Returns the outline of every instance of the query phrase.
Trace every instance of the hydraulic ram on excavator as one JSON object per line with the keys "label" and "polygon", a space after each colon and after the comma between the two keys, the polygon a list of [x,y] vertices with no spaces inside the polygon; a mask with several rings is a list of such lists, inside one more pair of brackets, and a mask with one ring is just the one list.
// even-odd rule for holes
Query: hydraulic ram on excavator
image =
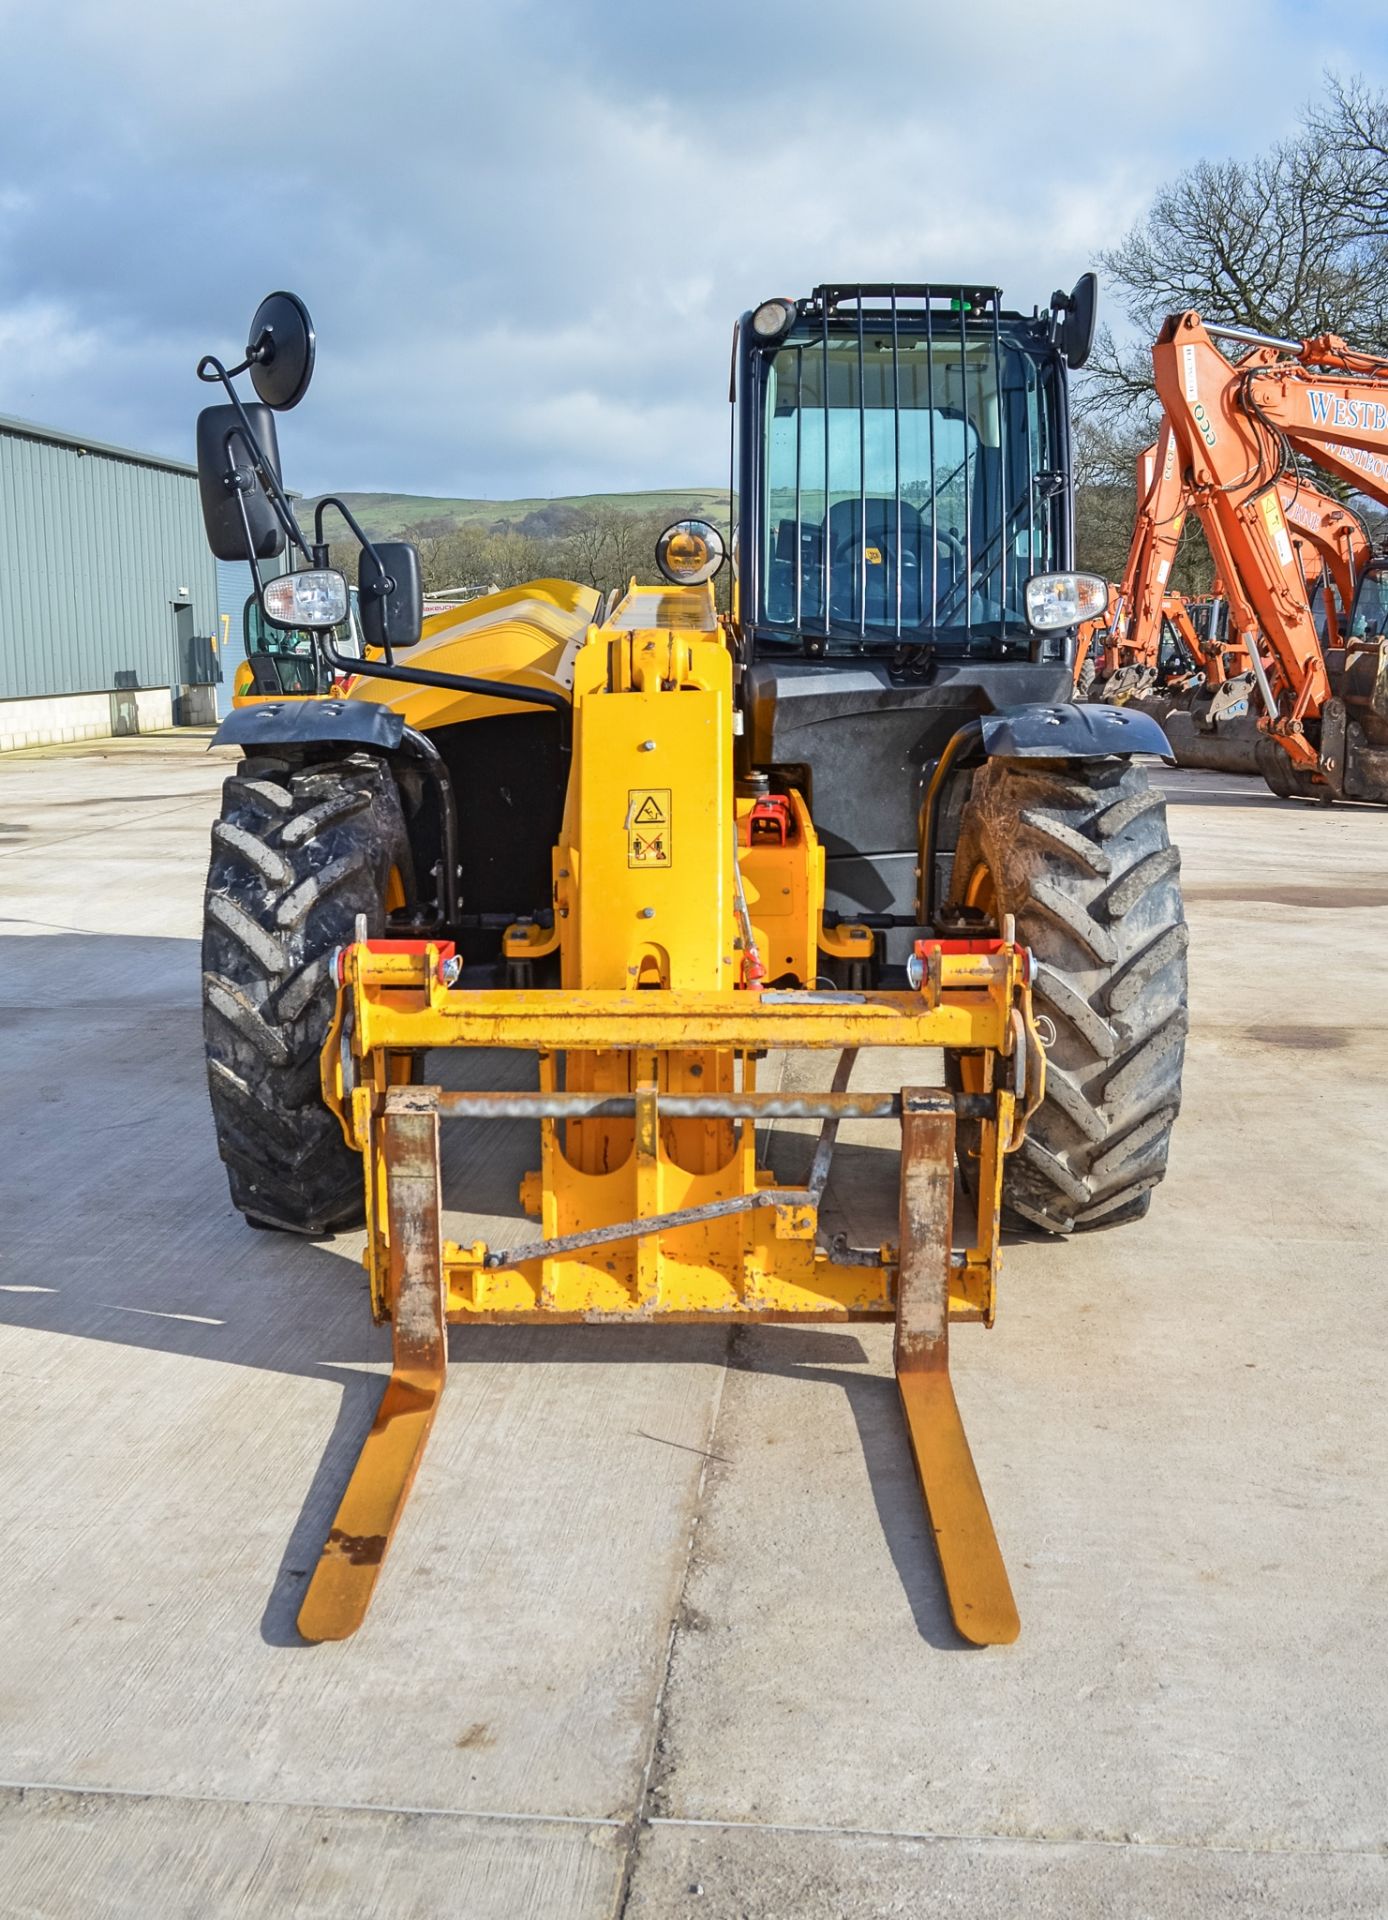
{"label": "hydraulic ram on excavator", "polygon": [[[323,1093],[365,1169],[372,1306],[393,1327],[395,1370],[301,1610],[307,1639],[342,1638],[359,1625],[429,1431],[446,1373],[447,1322],[895,1318],[897,1380],[955,1623],[964,1636],[981,1644],[1014,1639],[1019,1622],[948,1378],[948,1320],[993,1320],[1003,1156],[1017,1148],[1044,1090],[1044,1060],[1032,1020],[1028,953],[1013,938],[920,941],[905,992],[779,990],[755,984],[758,969],[792,970],[826,940],[867,951],[867,930],[822,928],[823,852],[798,795],[777,807],[733,795],[731,669],[708,588],[634,590],[576,655],[572,795],[554,858],[557,944],[575,984],[567,992],[466,991],[451,944],[360,940],[342,952],[337,1014],[323,1052]],[[538,1234],[506,1249],[447,1242],[440,1222],[439,1127],[457,1118],[540,1121],[541,1165],[521,1189]],[[894,1123],[902,1141],[897,1243],[860,1249],[825,1245],[818,1218],[837,1126],[850,1117]],[[441,1048],[523,1049],[538,1061],[538,1092],[458,1092],[392,1085],[391,1059]],[[847,1092],[847,1072],[860,1050],[882,1047],[962,1051],[976,1092],[910,1087],[884,1093]],[[806,1185],[786,1187],[756,1161],[756,1123],[780,1116],[821,1120],[820,1139]],[[840,1062],[829,1092],[786,1094],[756,1087],[757,1058],[779,1049],[832,1050]],[[953,1250],[956,1117],[976,1130],[976,1208],[964,1248]],[[509,938],[517,953],[538,943],[520,928]]]}

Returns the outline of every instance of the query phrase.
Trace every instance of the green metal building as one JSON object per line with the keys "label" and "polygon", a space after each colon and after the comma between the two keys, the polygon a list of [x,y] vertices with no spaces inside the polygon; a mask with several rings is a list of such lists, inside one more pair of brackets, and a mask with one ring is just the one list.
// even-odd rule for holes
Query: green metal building
{"label": "green metal building", "polygon": [[205,542],[195,467],[0,415],[0,750],[215,720],[223,625],[218,619],[217,569]]}

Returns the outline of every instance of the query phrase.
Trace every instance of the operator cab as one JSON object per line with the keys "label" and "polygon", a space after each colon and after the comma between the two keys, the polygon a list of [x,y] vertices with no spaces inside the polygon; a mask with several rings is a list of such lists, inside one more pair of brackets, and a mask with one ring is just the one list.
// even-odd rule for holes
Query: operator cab
{"label": "operator cab", "polygon": [[1358,584],[1350,624],[1350,635],[1355,640],[1379,638],[1388,633],[1388,561],[1378,561],[1369,566]]}
{"label": "operator cab", "polygon": [[[1087,354],[1095,323],[1093,275],[1085,275],[1072,293],[1029,315],[1003,309],[998,290],[965,285],[821,285],[807,300],[767,300],[738,323],[734,367],[739,639],[742,768],[773,769],[772,785],[802,793],[826,851],[826,916],[872,925],[889,970],[902,964],[917,930],[918,822],[928,773],[952,737],[973,719],[1002,707],[1070,703],[1078,624],[1105,614],[1108,584],[1072,569],[1073,526],[1067,375]],[[949,823],[939,843],[947,867]]]}
{"label": "operator cab", "polygon": [[[821,657],[890,653],[903,646],[945,656],[1033,657],[1037,646],[1024,597],[1028,578],[1069,566],[1068,434],[1063,363],[1050,316],[1004,313],[996,289],[922,287],[894,289],[820,287],[808,302],[769,302],[740,325],[738,367],[743,622],[754,630],[756,650]],[[785,315],[781,332],[766,338],[767,306]]]}

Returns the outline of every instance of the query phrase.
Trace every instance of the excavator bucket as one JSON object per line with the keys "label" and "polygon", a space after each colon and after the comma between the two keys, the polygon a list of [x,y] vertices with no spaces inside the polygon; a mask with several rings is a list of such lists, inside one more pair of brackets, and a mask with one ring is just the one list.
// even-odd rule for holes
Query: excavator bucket
{"label": "excavator bucket", "polygon": [[[461,990],[446,946],[359,941],[343,953],[337,1020],[323,1055],[324,1091],[366,1167],[369,1272],[375,1315],[392,1326],[393,1370],[304,1601],[298,1624],[308,1640],[343,1639],[360,1627],[427,1442],[447,1376],[448,1326],[477,1323],[894,1319],[896,1380],[952,1616],[960,1635],[977,1644],[1008,1643],[1020,1631],[1017,1613],[948,1372],[950,1321],[993,1321],[1002,1168],[1044,1092],[1044,1057],[1032,1023],[1028,953],[1007,939],[921,942],[919,987],[903,992],[502,992]],[[521,1190],[541,1226],[536,1238],[503,1249],[453,1243],[444,1234],[440,1128],[457,1119],[540,1122],[541,1169]],[[902,1143],[897,1241],[861,1249],[826,1240],[819,1219],[837,1128],[847,1117],[894,1123]],[[465,1092],[392,1084],[390,1062],[406,1051],[519,1047],[537,1057],[538,1091]],[[849,1092],[849,1070],[863,1048],[967,1048],[975,1091]],[[757,1163],[756,1123],[778,1117],[818,1120],[822,1129],[806,1184],[787,1187]],[[756,1088],[756,1060],[767,1048],[837,1051],[840,1065],[828,1092],[785,1094]],[[961,1245],[955,1235],[956,1118],[972,1122],[976,1203]]]}
{"label": "excavator bucket", "polygon": [[1178,766],[1243,775],[1258,775],[1257,747],[1261,732],[1245,681],[1217,689],[1212,697],[1208,688],[1155,690],[1134,697],[1125,704],[1154,718],[1166,736]]}

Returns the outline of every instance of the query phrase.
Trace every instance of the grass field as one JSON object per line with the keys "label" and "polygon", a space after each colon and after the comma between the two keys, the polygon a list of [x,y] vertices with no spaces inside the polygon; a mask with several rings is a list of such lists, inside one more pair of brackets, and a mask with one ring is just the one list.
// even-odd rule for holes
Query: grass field
{"label": "grass field", "polygon": [[389,493],[348,493],[341,496],[370,535],[386,538],[411,534],[438,537],[466,526],[498,530],[509,528],[543,537],[568,531],[576,519],[591,513],[616,511],[636,517],[665,512],[672,519],[688,515],[708,517],[721,523],[727,517],[727,490],[697,488],[510,500],[431,497]]}

